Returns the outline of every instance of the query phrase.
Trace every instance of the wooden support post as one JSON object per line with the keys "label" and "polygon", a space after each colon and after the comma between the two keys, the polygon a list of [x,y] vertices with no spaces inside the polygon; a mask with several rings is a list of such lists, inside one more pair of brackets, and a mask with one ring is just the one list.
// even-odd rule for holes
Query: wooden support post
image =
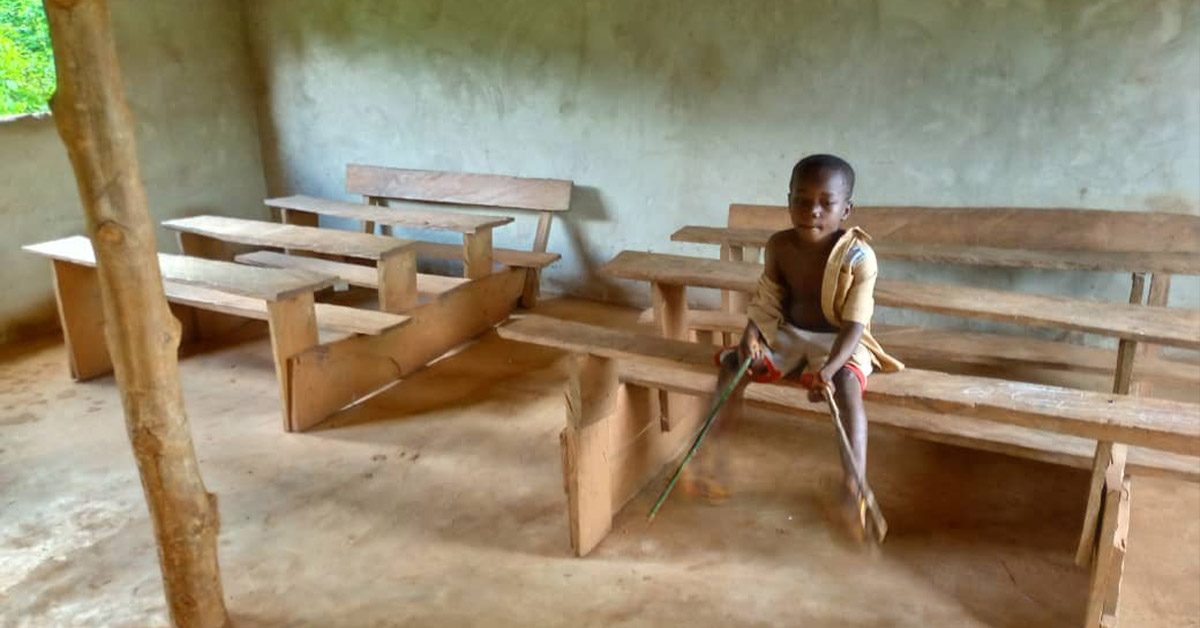
{"label": "wooden support post", "polygon": [[464,277],[471,279],[477,279],[491,274],[493,263],[492,228],[483,228],[472,234],[463,234],[464,266]]}
{"label": "wooden support post", "polygon": [[1091,574],[1088,599],[1084,627],[1089,628],[1108,626],[1115,628],[1119,604],[1119,597],[1129,525],[1130,493],[1131,483],[1123,477],[1123,468],[1110,467],[1106,479],[1103,513],[1100,524],[1099,539]]}
{"label": "wooden support post", "polygon": [[[526,269],[525,285],[522,293],[521,302],[522,307],[529,309],[536,307],[540,294],[540,277],[541,269],[531,267]],[[540,212],[532,252],[546,252],[548,245],[549,235],[553,217],[552,212],[545,211]]]}
{"label": "wooden support post", "polygon": [[[686,286],[671,285],[654,282],[652,286],[652,298],[656,324],[658,325],[664,337],[679,340],[688,340],[686,290]],[[670,431],[679,418],[674,417],[671,408],[670,393],[664,390],[659,392],[661,414],[661,430]]]}
{"label": "wooden support post", "polygon": [[[1146,305],[1153,307],[1166,307],[1168,303],[1171,275],[1164,273],[1154,273],[1151,278],[1148,294],[1146,300]],[[1158,345],[1143,343],[1139,346],[1138,355],[1143,361],[1150,359],[1158,358],[1162,352],[1162,347]],[[1135,389],[1137,395],[1148,396],[1152,394],[1150,382],[1144,380],[1137,383]]]}
{"label": "wooden support post", "polygon": [[285,431],[294,431],[291,419],[293,402],[290,392],[290,370],[289,358],[305,350],[318,344],[318,331],[315,314],[313,293],[307,292],[284,300],[267,302],[269,332],[277,377],[279,382],[281,403],[283,408],[283,422]]}
{"label": "wooden support post", "polygon": [[379,285],[379,302],[381,311],[393,313],[405,313],[416,306],[418,299],[416,261],[415,251],[406,249],[380,260],[377,266]]}
{"label": "wooden support post", "polygon": [[[1119,458],[1123,467],[1127,446],[1107,441],[1099,441],[1094,454],[1088,501],[1085,512],[1083,527],[1077,549],[1076,562],[1079,566],[1087,566],[1092,556],[1095,543],[1101,503],[1105,489],[1105,471],[1114,459]],[[1118,344],[1118,354],[1113,386],[1113,394],[1130,394],[1135,360],[1138,349],[1137,342],[1123,339]],[[1131,290],[1129,300],[1130,304],[1141,304],[1145,286],[1145,276],[1141,273],[1134,273],[1132,277]]]}
{"label": "wooden support post", "polygon": [[571,542],[577,556],[586,556],[611,530],[613,502],[609,461],[609,418],[616,406],[618,386],[617,366],[615,360],[586,355],[577,356],[572,366],[565,392],[567,427],[562,434]]}
{"label": "wooden support post", "polygon": [[[746,295],[738,292],[725,289],[721,291],[722,301],[722,310],[728,313],[736,313],[745,312],[747,307]],[[743,261],[744,251],[743,246],[729,245],[721,245],[720,259],[728,261]],[[735,338],[733,334],[728,332],[722,332],[722,345],[729,346],[740,341],[740,338]]]}
{"label": "wooden support post", "polygon": [[228,626],[217,557],[218,511],[215,496],[208,493],[200,475],[184,407],[177,356],[181,328],[166,302],[156,250],[155,233],[137,158],[134,123],[125,98],[105,0],[45,0],[57,75],[57,90],[51,102],[54,120],[71,160],[95,253],[104,314],[105,332],[125,413],[127,429],[153,525],[170,618],[176,628],[219,628]]}
{"label": "wooden support post", "polygon": [[105,343],[103,308],[98,277],[95,269],[58,260],[52,260],[55,296],[72,378],[79,382],[112,372],[112,363]]}
{"label": "wooden support post", "polygon": [[[280,209],[282,223],[315,228],[319,226],[319,215],[311,212],[307,212],[285,209]],[[318,255],[314,252],[297,249],[284,249],[285,254],[307,257],[317,257]],[[185,235],[180,232],[180,236]]]}

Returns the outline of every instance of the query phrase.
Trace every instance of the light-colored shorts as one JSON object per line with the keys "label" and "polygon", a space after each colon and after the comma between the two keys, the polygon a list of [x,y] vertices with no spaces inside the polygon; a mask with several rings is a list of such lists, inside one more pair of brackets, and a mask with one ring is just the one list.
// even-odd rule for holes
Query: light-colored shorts
{"label": "light-colored shorts", "polygon": [[[822,333],[805,330],[785,323],[778,328],[775,345],[765,347],[766,371],[755,373],[753,380],[757,382],[775,382],[786,377],[795,379],[802,385],[811,387],[815,373],[823,366],[836,339],[838,333]],[[869,351],[860,342],[845,365],[858,377],[862,390],[866,390],[866,380],[873,370]],[[736,350],[735,346],[724,350],[718,354],[718,362],[725,351]]]}

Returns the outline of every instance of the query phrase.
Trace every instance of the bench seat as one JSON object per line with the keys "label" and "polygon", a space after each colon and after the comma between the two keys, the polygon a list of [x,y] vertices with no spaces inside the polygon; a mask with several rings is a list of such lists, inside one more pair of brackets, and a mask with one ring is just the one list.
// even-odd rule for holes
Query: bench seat
{"label": "bench seat", "polygon": [[[1028,268],[1044,270],[1165,273],[1193,275],[1200,274],[1200,255],[1188,253],[1153,252],[1037,250],[874,240],[870,243],[879,258],[901,261],[1007,268]],[[671,241],[742,247],[763,247],[775,230],[751,228],[684,226],[671,235]]]}
{"label": "bench seat", "polygon": [[[552,252],[546,252],[526,251],[502,248],[494,248],[493,253],[493,258],[496,263],[508,267],[541,269],[559,260],[562,255]],[[450,260],[462,260],[464,256],[463,247],[458,245],[418,241],[413,244],[418,256]]]}
{"label": "bench seat", "polygon": [[[257,320],[268,321],[268,309],[265,301],[236,294],[223,292],[197,286],[164,281],[164,290],[170,302]],[[317,326],[321,329],[339,332],[366,335],[378,335],[407,321],[410,317],[390,313],[325,303],[314,303],[314,309]]]}
{"label": "bench seat", "polygon": [[[1200,350],[1200,310],[1136,305],[1001,291],[956,285],[880,279],[876,284],[875,300],[878,305],[1029,325],[1074,330],[1105,336]],[[762,271],[761,264],[632,251],[624,251],[600,269],[601,275],[680,286],[690,286],[752,292]]]}
{"label": "bench seat", "polygon": [[[874,378],[864,396],[866,400],[915,409],[926,409],[1085,438],[1124,443],[1134,446],[1191,456],[1200,455],[1200,405],[1148,398],[1140,398],[912,369]],[[713,374],[712,347],[658,337],[637,335],[596,326],[530,315],[498,329],[503,338],[600,356]],[[792,406],[807,404],[805,392],[786,385],[751,385],[748,389],[765,388],[762,394],[779,396],[781,405]]]}
{"label": "bench seat", "polygon": [[[235,257],[235,261],[249,265],[273,268],[289,268],[309,270],[333,276],[352,285],[374,289],[378,289],[378,274],[373,267],[334,261],[315,257],[298,256],[264,250],[240,254]],[[466,283],[468,279],[429,274],[417,273],[417,291],[423,298],[431,298]]]}
{"label": "bench seat", "polygon": [[513,217],[426,210],[390,208],[383,206],[359,204],[300,195],[265,200],[266,205],[281,209],[372,222],[380,224],[419,229],[444,231],[471,234],[513,222]]}
{"label": "bench seat", "polygon": [[196,216],[187,218],[164,221],[163,226],[172,230],[239,244],[299,250],[378,261],[407,250],[412,244],[411,240],[331,229],[326,229],[218,216]]}

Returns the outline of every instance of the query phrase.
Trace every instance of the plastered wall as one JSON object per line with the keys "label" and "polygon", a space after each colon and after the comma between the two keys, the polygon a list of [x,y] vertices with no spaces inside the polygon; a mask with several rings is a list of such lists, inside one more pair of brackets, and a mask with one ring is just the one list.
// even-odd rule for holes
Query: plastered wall
{"label": "plastered wall", "polygon": [[[1200,3],[1192,1],[1095,2],[902,0],[875,2],[676,0],[637,1],[413,0],[404,3],[259,0],[248,5],[254,55],[264,74],[264,155],[271,191],[343,196],[344,164],[353,161],[401,166],[569,178],[578,186],[570,217],[555,226],[550,247],[566,256],[546,277],[553,288],[571,293],[646,303],[646,286],[608,283],[591,272],[622,248],[713,254],[711,249],[672,244],[667,237],[681,223],[721,224],[730,201],[783,203],[789,168],[804,153],[830,150],[846,157],[859,169],[858,201],[863,204],[1065,206],[1195,213],[1200,202]],[[892,266],[885,273],[1117,299],[1127,298],[1128,278],[1108,275],[953,270]],[[1197,304],[1196,279],[1178,278],[1171,299],[1176,306]],[[498,243],[527,246],[532,224],[497,232]]]}
{"label": "plastered wall", "polygon": [[[154,221],[200,213],[266,217],[261,201],[265,192],[253,92],[241,4],[236,0],[213,0],[204,2],[109,0],[127,97],[135,118],[141,163]],[[0,273],[4,290],[0,302],[0,343],[46,331],[57,325],[49,264],[45,259],[21,252],[20,245],[83,232],[85,228],[71,167],[50,115],[0,121]],[[160,251],[176,251],[174,238],[161,228],[158,233]]]}

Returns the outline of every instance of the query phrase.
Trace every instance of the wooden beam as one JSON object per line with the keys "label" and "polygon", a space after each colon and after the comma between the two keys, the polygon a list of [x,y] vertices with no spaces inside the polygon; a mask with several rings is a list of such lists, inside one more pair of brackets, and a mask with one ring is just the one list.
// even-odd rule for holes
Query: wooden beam
{"label": "wooden beam", "polygon": [[57,90],[51,102],[53,117],[72,164],[96,257],[108,344],[122,398],[128,432],[152,520],[171,622],[178,628],[216,628],[228,626],[217,556],[218,514],[215,495],[208,493],[200,476],[180,387],[177,356],[181,328],[167,305],[158,263],[154,231],[136,152],[135,126],[124,93],[105,0],[45,0],[57,75]]}
{"label": "wooden beam", "polygon": [[485,206],[544,211],[564,211],[569,209],[572,182],[567,180],[518,177],[501,175],[407,169],[357,164],[348,164],[346,176],[346,191],[353,193],[382,198],[391,198],[425,202]]}
{"label": "wooden beam", "polygon": [[[688,340],[688,330],[686,325],[687,313],[686,287],[654,282],[652,286],[652,298],[655,318],[664,338],[679,340]],[[660,390],[661,427],[662,431],[670,431],[679,418],[680,408],[672,408],[673,401],[669,392]]]}
{"label": "wooden beam", "polygon": [[617,366],[614,360],[579,354],[572,365],[565,391],[565,399],[567,426],[563,433],[565,473],[567,479],[568,507],[572,546],[579,557],[588,554],[611,529],[613,509],[609,457],[609,418],[616,406],[618,389]]}
{"label": "wooden beam", "polygon": [[314,347],[291,358],[291,427],[293,431],[306,431],[338,410],[422,368],[434,359],[485,331],[506,318],[514,309],[524,282],[524,269],[509,269],[463,284],[412,310],[408,322],[377,336],[350,338]]}
{"label": "wooden beam", "polygon": [[1104,503],[1093,567],[1091,574],[1088,599],[1085,616],[1085,627],[1098,628],[1105,614],[1116,616],[1116,612],[1127,537],[1130,500],[1130,485],[1124,478],[1123,467],[1109,466],[1105,484]]}

